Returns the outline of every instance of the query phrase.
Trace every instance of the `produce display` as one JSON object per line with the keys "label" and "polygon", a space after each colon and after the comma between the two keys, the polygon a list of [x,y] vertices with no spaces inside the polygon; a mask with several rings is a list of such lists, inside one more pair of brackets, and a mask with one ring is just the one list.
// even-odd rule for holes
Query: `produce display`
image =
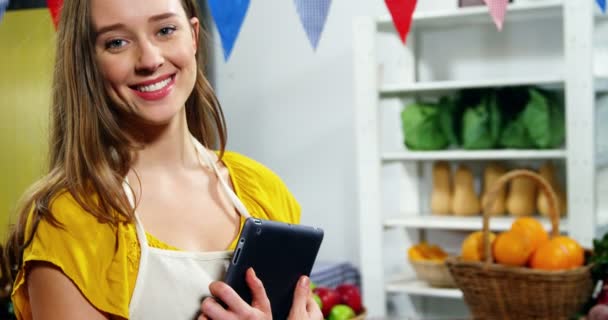
{"label": "produce display", "polygon": [[[567,207],[566,196],[561,187],[557,181],[555,173],[555,168],[551,162],[547,162],[541,166],[539,170],[539,174],[549,182],[552,186],[558,198],[559,202],[559,206],[558,211],[562,217],[565,215]],[[549,212],[547,196],[543,193],[539,193],[537,199],[537,207],[540,215],[544,216],[548,216],[548,212]]]}
{"label": "produce display", "polygon": [[429,244],[422,242],[413,246],[408,249],[408,258],[412,261],[431,261],[444,262],[448,255],[442,248],[433,244]]}
{"label": "produce display", "polygon": [[[566,236],[559,236],[550,238],[547,232],[539,221],[531,217],[520,217],[515,220],[510,229],[497,235],[491,234],[490,238],[492,259],[496,263],[510,266],[527,267],[535,269],[556,271],[576,268],[584,265],[584,250],[575,240]],[[483,244],[481,231],[476,231],[467,236],[461,246],[461,259],[468,261],[483,261]]]}
{"label": "produce display", "polygon": [[433,244],[429,244],[422,242],[408,248],[408,255],[409,261],[415,272],[418,279],[424,281],[429,285],[435,287],[455,287],[454,281],[447,267],[446,262],[448,255],[440,246]]}
{"label": "produce display", "polygon": [[460,147],[464,149],[493,149],[497,148],[538,149],[556,148],[563,144],[565,135],[565,118],[563,94],[527,86],[493,89],[471,89],[459,91],[454,96],[444,96],[437,102],[416,102],[405,107],[401,114],[404,143],[409,150],[440,150],[450,147]]}
{"label": "produce display", "polygon": [[364,312],[360,290],[355,285],[349,284],[341,284],[334,288],[332,288],[317,286],[311,283],[311,288],[313,292],[313,297],[320,307],[325,319],[330,320],[344,320],[356,318],[359,315]]}
{"label": "produce display", "polygon": [[454,193],[452,201],[452,213],[457,216],[469,216],[479,214],[481,210],[480,203],[474,188],[474,180],[472,172],[468,167],[462,165],[457,168],[454,178]]}
{"label": "produce display", "polygon": [[440,215],[449,215],[452,211],[452,187],[450,167],[447,162],[440,161],[435,163],[433,169],[433,188],[431,196],[431,212]]}
{"label": "produce display", "polygon": [[447,258],[446,264],[456,284],[463,294],[463,298],[473,318],[478,319],[571,319],[583,306],[590,296],[593,289],[591,274],[592,265],[586,257],[586,252],[576,240],[560,233],[560,222],[556,197],[551,186],[539,173],[530,170],[519,169],[509,171],[498,179],[488,193],[487,203],[491,202],[499,189],[506,186],[517,178],[526,177],[536,184],[541,191],[549,193],[551,228],[550,232],[537,218],[526,216],[513,219],[510,228],[499,233],[493,238],[489,232],[492,218],[486,210],[483,216],[483,230],[469,234],[462,243],[461,256]]}
{"label": "produce display", "polygon": [[514,216],[528,216],[533,215],[536,211],[537,186],[529,177],[518,177],[513,179],[510,185],[506,201],[506,208],[509,213]]}
{"label": "produce display", "polygon": [[[501,165],[497,163],[489,163],[485,168],[483,178],[483,186],[482,199],[481,203],[484,204],[486,201],[486,195],[489,191],[490,187],[494,184],[499,177],[506,173],[506,169]],[[506,212],[506,192],[505,188],[501,188],[498,194],[488,209],[490,216],[503,216]]]}
{"label": "produce display", "polygon": [[[471,216],[480,214],[487,200],[485,195],[488,191],[500,177],[508,172],[504,166],[498,163],[489,162],[484,169],[482,179],[482,194],[478,196],[474,188],[475,177],[469,168],[460,164],[453,174],[449,163],[442,161],[434,163],[432,170],[432,186],[430,204],[431,213],[437,215]],[[500,189],[495,199],[487,209],[490,216],[502,216],[506,214],[516,217],[531,216],[537,213],[546,217],[548,213],[548,204],[546,196],[543,192],[538,191],[535,182],[526,176],[515,177],[507,186]],[[545,162],[538,170],[539,174],[549,182],[555,191],[559,201],[558,210],[561,216],[565,216],[567,207],[566,195],[556,177],[554,165],[550,162]]]}
{"label": "produce display", "polygon": [[[483,233],[479,230],[468,235],[464,240],[461,246],[461,259],[468,261],[482,261],[484,256],[483,249]],[[496,235],[494,233],[490,233],[489,238],[490,244],[492,245],[496,239]]]}

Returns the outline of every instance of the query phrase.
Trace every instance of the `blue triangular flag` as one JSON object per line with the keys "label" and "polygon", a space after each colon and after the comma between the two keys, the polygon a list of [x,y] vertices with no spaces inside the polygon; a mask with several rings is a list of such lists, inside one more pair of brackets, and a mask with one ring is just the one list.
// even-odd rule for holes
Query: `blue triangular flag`
{"label": "blue triangular flag", "polygon": [[301,21],[307,34],[308,39],[315,50],[316,50],[320,37],[324,27],[331,3],[331,0],[294,0]]}
{"label": "blue triangular flag", "polygon": [[224,53],[224,57],[226,61],[228,60],[241,27],[249,7],[250,1],[248,0],[208,0],[209,7],[217,28],[220,35]]}
{"label": "blue triangular flag", "polygon": [[596,0],[596,1],[600,7],[603,13],[606,13],[606,0]]}
{"label": "blue triangular flag", "polygon": [[8,7],[9,3],[9,0],[0,0],[0,22],[1,22],[7,7]]}

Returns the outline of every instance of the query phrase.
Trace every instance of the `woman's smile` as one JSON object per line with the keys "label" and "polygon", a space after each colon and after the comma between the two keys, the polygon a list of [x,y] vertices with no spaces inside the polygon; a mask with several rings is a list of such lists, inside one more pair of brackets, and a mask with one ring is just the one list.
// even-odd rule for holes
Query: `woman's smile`
{"label": "woman's smile", "polygon": [[162,99],[169,95],[172,91],[175,85],[175,80],[176,74],[167,74],[169,75],[164,75],[151,80],[146,81],[135,84],[136,85],[129,86],[136,95],[145,100],[154,101]]}

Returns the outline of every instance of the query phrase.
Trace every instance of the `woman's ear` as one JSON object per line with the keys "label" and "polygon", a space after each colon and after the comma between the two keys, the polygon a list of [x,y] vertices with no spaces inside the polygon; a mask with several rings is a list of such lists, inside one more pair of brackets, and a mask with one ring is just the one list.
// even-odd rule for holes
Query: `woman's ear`
{"label": "woman's ear", "polygon": [[198,18],[194,17],[190,19],[190,23],[192,30],[192,35],[193,37],[192,42],[195,53],[197,52],[199,39],[200,25]]}

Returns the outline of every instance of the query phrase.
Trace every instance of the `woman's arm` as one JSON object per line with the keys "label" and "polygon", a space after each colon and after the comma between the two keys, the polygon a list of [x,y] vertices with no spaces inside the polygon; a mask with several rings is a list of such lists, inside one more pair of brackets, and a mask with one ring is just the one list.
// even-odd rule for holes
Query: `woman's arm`
{"label": "woman's arm", "polygon": [[105,315],[94,307],[83,295],[74,283],[58,268],[50,263],[40,262],[34,262],[30,266],[27,278],[27,283],[33,320],[78,320],[82,319],[99,320],[107,320],[110,318]]}

